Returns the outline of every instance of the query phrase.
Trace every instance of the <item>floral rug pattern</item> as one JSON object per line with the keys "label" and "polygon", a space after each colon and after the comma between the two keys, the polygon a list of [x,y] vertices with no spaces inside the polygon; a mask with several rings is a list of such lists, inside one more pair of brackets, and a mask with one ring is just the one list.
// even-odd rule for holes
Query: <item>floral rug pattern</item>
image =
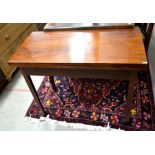
{"label": "floral rug pattern", "polygon": [[[132,106],[130,119],[127,123],[125,120],[126,116],[125,111],[127,104],[126,97],[127,99],[127,91],[129,82],[127,81],[99,79],[93,79],[81,78],[77,79],[68,77],[64,77],[56,76],[54,78],[57,89],[54,93],[48,77],[45,77],[38,91],[39,96],[42,103],[45,109],[50,116],[51,119],[56,119],[56,120],[94,125],[98,125],[105,126],[109,121],[112,128],[120,128],[126,130],[152,130],[152,109],[150,97],[150,91],[148,86],[147,77],[145,72],[139,72],[139,79],[135,87],[135,93]],[[33,101],[27,112],[27,116],[38,118],[44,115],[39,105],[33,100]]]}

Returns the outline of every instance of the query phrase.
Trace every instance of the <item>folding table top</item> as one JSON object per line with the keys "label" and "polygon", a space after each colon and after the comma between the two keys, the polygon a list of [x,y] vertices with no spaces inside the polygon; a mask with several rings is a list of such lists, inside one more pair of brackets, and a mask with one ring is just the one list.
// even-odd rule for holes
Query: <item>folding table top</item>
{"label": "folding table top", "polygon": [[102,67],[111,66],[146,66],[147,62],[143,41],[142,35],[139,28],[135,27],[136,28],[124,29],[113,29],[87,30],[65,31],[39,32],[32,32],[29,36],[11,57],[8,63],[14,64],[20,67],[45,67],[43,66],[50,67],[70,66],[74,65],[75,66],[104,66]]}

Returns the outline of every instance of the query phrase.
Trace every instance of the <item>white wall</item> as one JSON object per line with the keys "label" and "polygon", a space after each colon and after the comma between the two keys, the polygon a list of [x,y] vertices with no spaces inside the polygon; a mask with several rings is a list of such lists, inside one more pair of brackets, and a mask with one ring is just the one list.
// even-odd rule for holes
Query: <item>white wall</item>
{"label": "white wall", "polygon": [[154,94],[154,99],[155,97],[155,26],[154,26],[152,35],[149,46],[148,53],[149,62],[151,75],[152,83],[153,90]]}

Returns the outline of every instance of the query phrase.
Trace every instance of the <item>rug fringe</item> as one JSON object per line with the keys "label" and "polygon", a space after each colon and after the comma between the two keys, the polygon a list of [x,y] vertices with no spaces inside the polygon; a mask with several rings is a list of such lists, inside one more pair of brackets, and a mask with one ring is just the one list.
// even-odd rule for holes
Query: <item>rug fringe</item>
{"label": "rug fringe", "polygon": [[103,127],[101,126],[97,126],[89,125],[78,123],[70,123],[63,121],[59,121],[50,119],[48,114],[46,117],[40,117],[40,119],[29,117],[25,116],[25,117],[24,121],[32,124],[38,124],[40,127],[40,124],[44,122],[45,123],[48,125],[52,126],[53,128],[54,129],[55,129],[57,125],[64,127],[67,129],[69,128],[78,129],[76,130],[80,129],[84,129],[90,131],[124,131],[120,129],[121,128],[117,129],[111,128],[110,122],[108,122],[107,126]]}

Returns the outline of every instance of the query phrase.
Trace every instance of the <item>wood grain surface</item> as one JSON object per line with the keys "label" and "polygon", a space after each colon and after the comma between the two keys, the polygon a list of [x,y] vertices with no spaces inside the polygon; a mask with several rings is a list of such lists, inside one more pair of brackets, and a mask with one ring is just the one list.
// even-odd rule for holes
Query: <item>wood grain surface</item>
{"label": "wood grain surface", "polygon": [[147,60],[144,47],[143,40],[141,33],[139,28],[135,28],[131,29],[114,29],[92,30],[67,31],[37,32],[33,32],[24,42],[17,50],[12,56],[9,61],[10,64],[14,64],[20,67],[47,67],[51,68],[53,67],[57,68],[67,66],[86,66],[115,67],[119,66],[122,67],[126,66],[127,67],[132,66],[145,67],[147,64]]}

